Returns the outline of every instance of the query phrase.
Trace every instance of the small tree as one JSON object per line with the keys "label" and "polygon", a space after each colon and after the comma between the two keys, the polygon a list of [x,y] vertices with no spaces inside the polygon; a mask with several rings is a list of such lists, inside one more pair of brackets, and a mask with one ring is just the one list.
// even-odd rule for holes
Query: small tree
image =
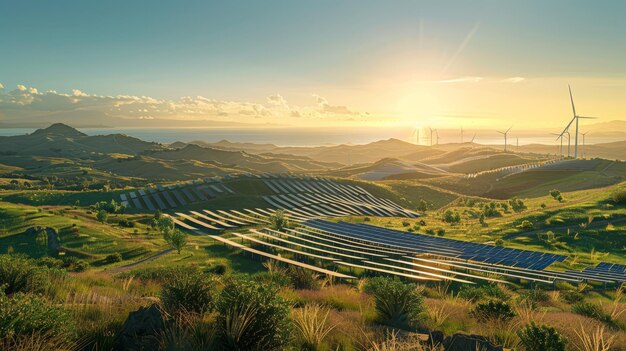
{"label": "small tree", "polygon": [[106,222],[108,217],[108,213],[104,210],[99,210],[96,216],[97,220],[103,223],[105,223]]}
{"label": "small tree", "polygon": [[187,243],[187,234],[177,229],[173,229],[170,233],[168,230],[167,234],[164,234],[164,238],[170,245],[173,248],[180,254],[182,250]]}
{"label": "small tree", "polygon": [[544,325],[538,326],[533,321],[517,332],[518,335],[522,343],[527,351],[564,351],[566,346],[567,340],[552,327]]}
{"label": "small tree", "polygon": [[269,219],[270,219],[271,227],[276,230],[281,230],[289,226],[289,222],[284,213],[285,212],[281,210],[277,210],[273,215],[271,215]]}

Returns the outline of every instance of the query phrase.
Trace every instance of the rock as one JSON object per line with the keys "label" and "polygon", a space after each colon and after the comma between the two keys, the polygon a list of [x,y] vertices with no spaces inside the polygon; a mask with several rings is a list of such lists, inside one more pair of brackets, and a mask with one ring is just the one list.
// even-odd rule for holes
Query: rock
{"label": "rock", "polygon": [[432,347],[436,347],[444,344],[445,334],[441,331],[430,331],[429,334],[429,345]]}
{"label": "rock", "polygon": [[145,351],[158,349],[158,335],[164,331],[165,327],[165,320],[161,311],[155,303],[147,307],[142,307],[138,310],[130,313],[121,330],[117,336],[114,349],[122,351]]}
{"label": "rock", "polygon": [[485,351],[503,351],[503,347],[494,345],[491,343],[484,337],[476,335],[454,334],[454,335],[446,337],[443,343],[445,351],[474,351],[478,350]]}

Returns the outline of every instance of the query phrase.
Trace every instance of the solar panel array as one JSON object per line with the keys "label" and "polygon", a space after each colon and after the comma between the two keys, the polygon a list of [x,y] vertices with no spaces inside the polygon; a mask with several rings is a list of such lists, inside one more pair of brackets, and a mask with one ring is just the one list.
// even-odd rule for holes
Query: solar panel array
{"label": "solar panel array", "polygon": [[391,246],[414,250],[416,252],[427,253],[469,260],[538,270],[542,270],[554,263],[563,261],[568,257],[561,255],[482,244],[393,230],[364,224],[355,224],[343,222],[336,223],[320,220],[310,220],[305,223],[309,226],[350,236],[357,240],[378,242]]}
{"label": "solar panel array", "polygon": [[580,271],[565,271],[570,274],[574,274],[583,278],[594,280],[599,278],[603,279],[607,279],[618,282],[626,282],[626,265],[610,263],[606,262],[600,262],[597,266],[593,267],[588,267]]}
{"label": "solar panel array", "polygon": [[141,189],[122,194],[120,194],[121,203],[127,206],[139,209],[146,209],[150,211],[161,210],[166,210],[183,206],[193,203],[203,202],[222,195],[234,194],[234,191],[222,183],[212,178],[204,178],[204,179],[186,183],[179,183],[167,186],[158,185],[154,188]]}
{"label": "solar panel array", "polygon": [[403,208],[399,205],[390,200],[376,197],[358,185],[344,184],[327,178],[315,177],[275,176],[265,176],[261,179],[274,193],[274,195],[264,196],[264,200],[273,207],[301,212],[316,216],[337,216],[358,215],[388,217],[403,217],[416,218],[418,214]]}

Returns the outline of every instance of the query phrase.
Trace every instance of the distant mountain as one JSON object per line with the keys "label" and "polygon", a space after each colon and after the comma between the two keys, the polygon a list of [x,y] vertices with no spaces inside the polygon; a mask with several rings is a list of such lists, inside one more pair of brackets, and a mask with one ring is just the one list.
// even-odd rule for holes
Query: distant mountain
{"label": "distant mountain", "polygon": [[46,128],[37,130],[30,134],[14,136],[0,137],[0,154],[10,155],[9,154],[34,156],[67,157],[82,157],[92,154],[102,154],[121,153],[135,155],[150,150],[163,148],[157,143],[143,141],[139,139],[120,134],[114,134],[103,136],[89,136],[65,124],[57,123]]}
{"label": "distant mountain", "polygon": [[429,147],[416,145],[411,143],[391,138],[393,139],[382,140],[362,145],[345,145],[310,147],[280,147],[270,144],[234,143],[226,141],[221,141],[217,143],[201,143],[201,145],[223,149],[236,150],[241,150],[251,153],[259,154],[262,153],[270,153],[275,155],[282,154],[305,156],[320,162],[325,162],[340,163],[346,165],[350,165],[375,162],[385,158],[396,158],[418,152],[428,150],[433,150]]}

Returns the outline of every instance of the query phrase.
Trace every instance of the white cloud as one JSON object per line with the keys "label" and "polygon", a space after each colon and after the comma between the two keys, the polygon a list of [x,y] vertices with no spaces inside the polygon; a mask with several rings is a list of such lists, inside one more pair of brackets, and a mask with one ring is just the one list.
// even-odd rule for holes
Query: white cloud
{"label": "white cloud", "polygon": [[436,81],[439,83],[475,83],[479,82],[483,80],[483,77],[471,76],[466,76],[464,77],[456,78],[452,79],[442,80]]}
{"label": "white cloud", "polygon": [[20,84],[16,89],[9,91],[0,91],[0,113],[21,120],[42,118],[46,116],[65,116],[69,114],[76,116],[99,116],[94,118],[112,117],[130,119],[160,119],[237,121],[244,122],[248,119],[297,118],[331,118],[342,120],[351,117],[366,116],[366,114],[355,112],[343,105],[331,105],[326,98],[314,94],[315,104],[308,106],[290,106],[280,94],[269,95],[264,103],[216,100],[200,96],[193,97],[188,96],[173,100],[157,99],[147,96],[136,96],[126,95],[104,96],[87,93],[75,88],[69,94],[49,90],[42,93],[33,87],[27,87]]}
{"label": "white cloud", "polygon": [[4,86],[1,82],[0,85],[0,90],[4,89]]}
{"label": "white cloud", "polygon": [[518,83],[523,81],[526,79],[523,77],[512,77],[504,79],[503,78],[502,82],[509,83]]}
{"label": "white cloud", "polygon": [[275,106],[287,107],[287,101],[279,94],[275,94],[267,97],[267,100],[268,104]]}

